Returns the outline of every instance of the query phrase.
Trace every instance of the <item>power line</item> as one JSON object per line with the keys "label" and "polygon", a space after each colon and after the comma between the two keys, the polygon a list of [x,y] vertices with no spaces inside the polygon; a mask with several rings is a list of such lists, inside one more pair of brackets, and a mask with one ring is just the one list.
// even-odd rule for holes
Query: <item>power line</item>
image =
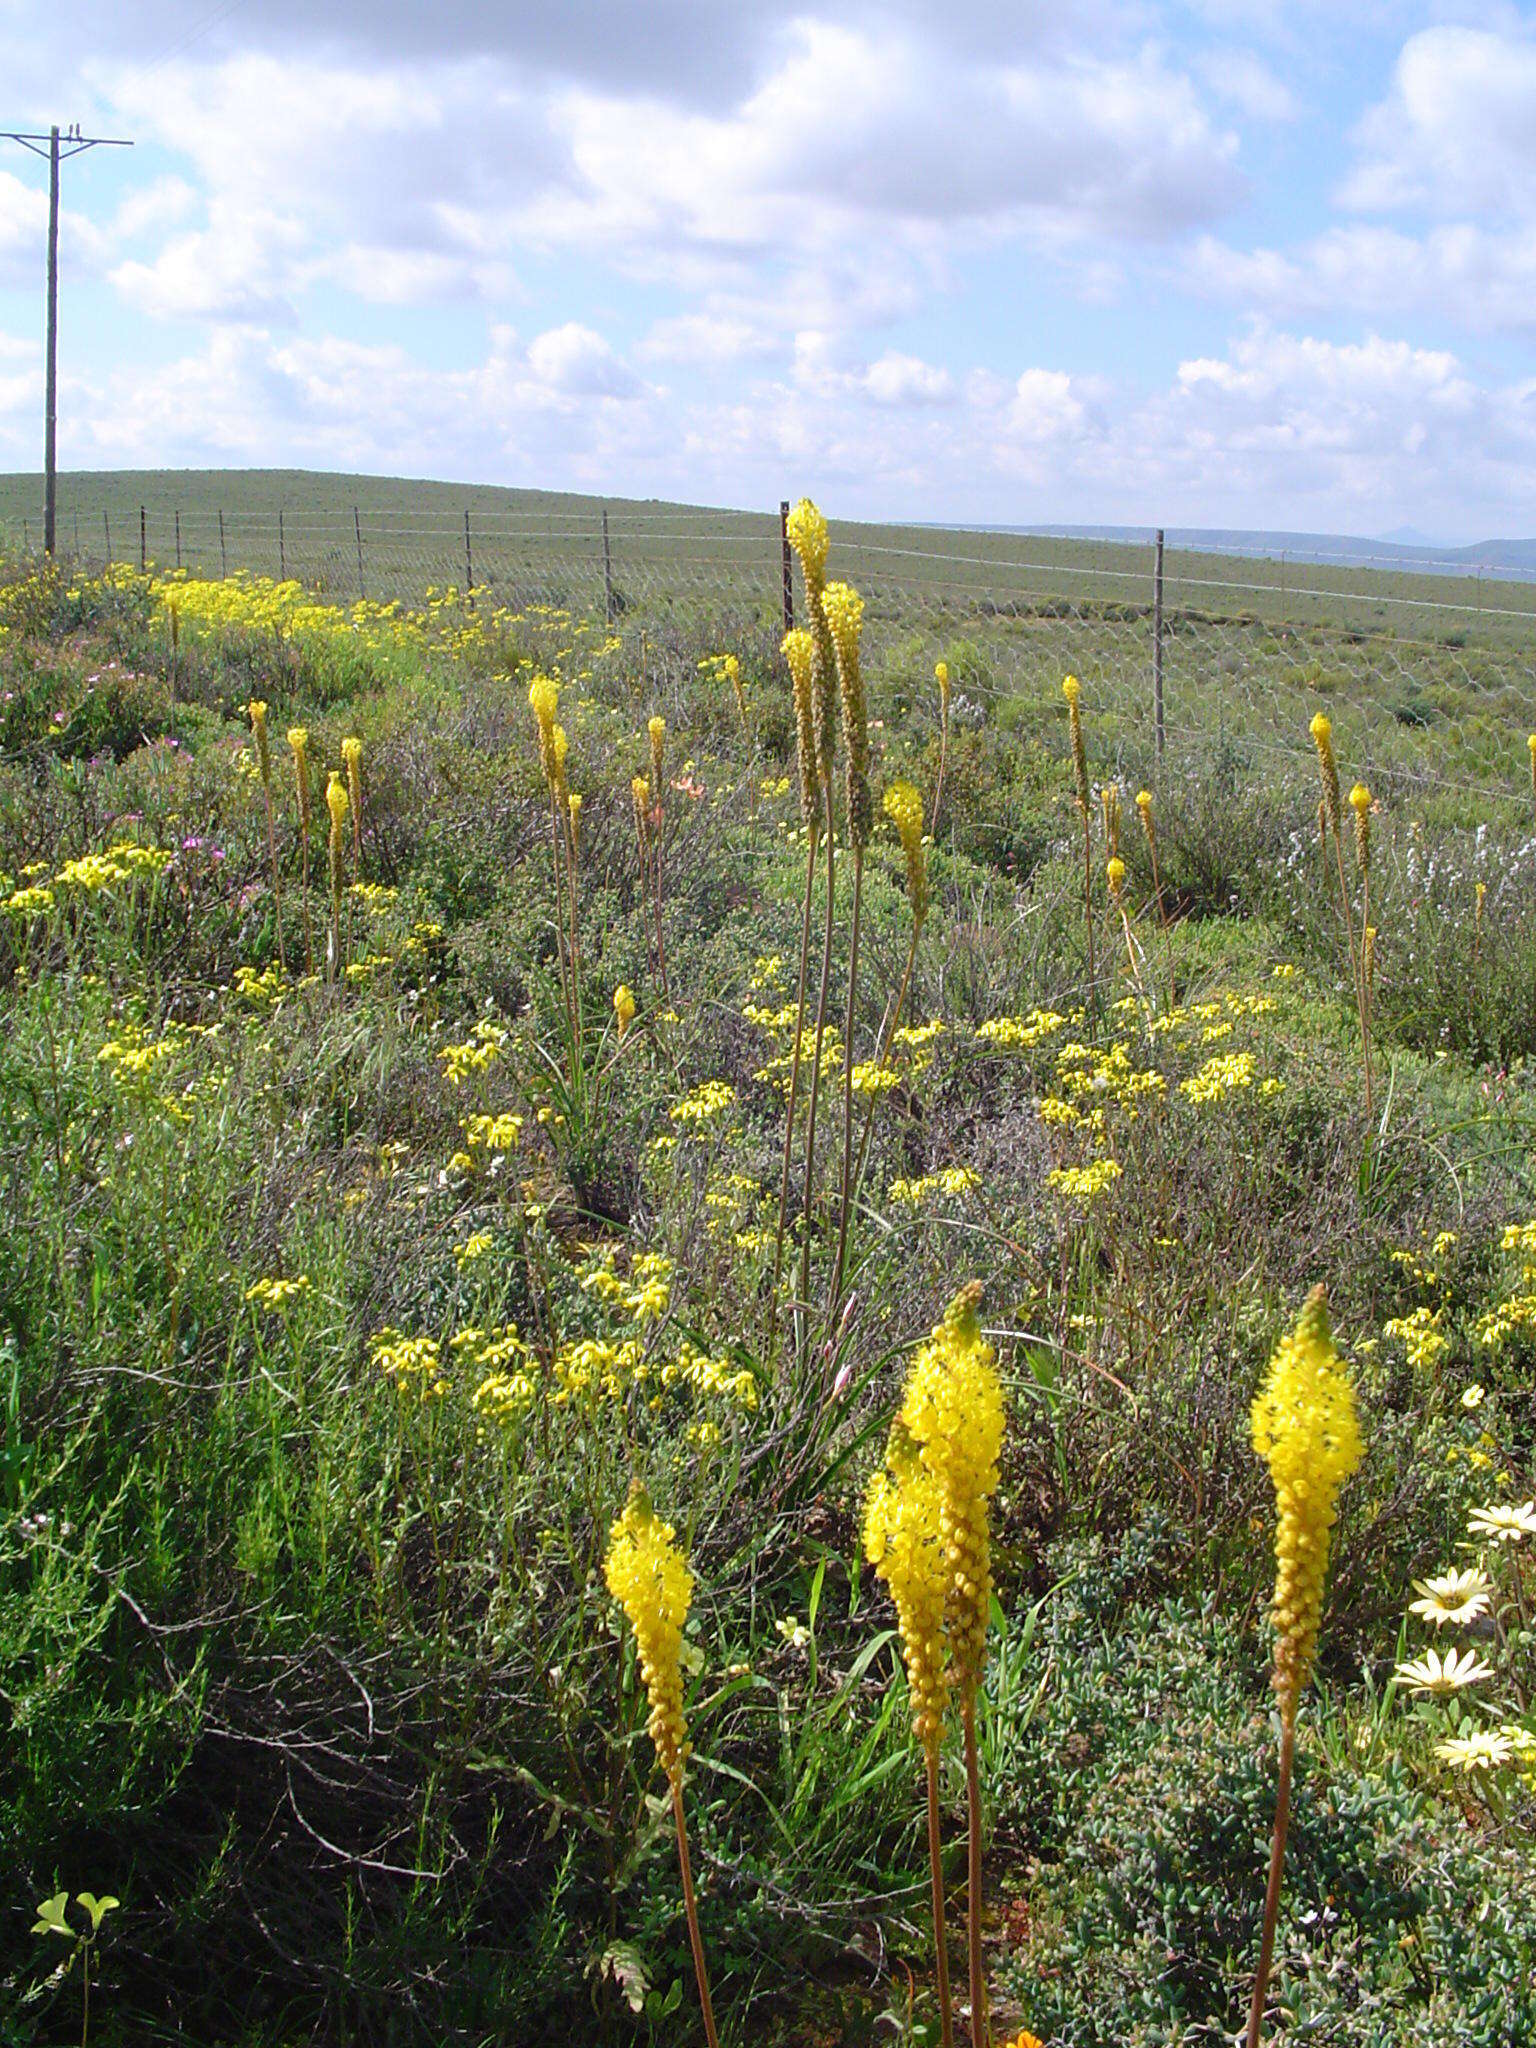
{"label": "power line", "polygon": [[55,552],[58,252],[59,174],[61,162],[98,146],[132,147],[130,140],[82,135],[78,121],[62,133],[56,124],[45,134],[20,131],[0,131],[0,137],[17,143],[49,162],[49,218],[47,244],[47,278],[44,474],[45,485],[44,550],[50,557]]}

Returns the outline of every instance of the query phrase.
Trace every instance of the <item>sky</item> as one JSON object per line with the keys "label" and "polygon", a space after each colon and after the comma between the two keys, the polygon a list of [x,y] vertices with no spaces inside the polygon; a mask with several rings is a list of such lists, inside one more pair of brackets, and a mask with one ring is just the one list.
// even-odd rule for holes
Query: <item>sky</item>
{"label": "sky", "polygon": [[[0,124],[133,137],[65,165],[61,238],[61,467],[298,466],[765,506],[809,490],[835,515],[987,522],[1237,526],[1470,540],[1536,531],[1536,6],[1376,0],[817,0],[775,8],[716,0],[342,0],[0,0]],[[0,143],[0,470],[40,467],[46,165]]]}

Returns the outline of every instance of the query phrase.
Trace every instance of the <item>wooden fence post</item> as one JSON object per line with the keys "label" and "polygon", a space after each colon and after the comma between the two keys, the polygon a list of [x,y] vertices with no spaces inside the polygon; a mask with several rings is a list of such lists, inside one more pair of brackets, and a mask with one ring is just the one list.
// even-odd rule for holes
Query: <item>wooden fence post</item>
{"label": "wooden fence post", "polygon": [[614,617],[614,598],[608,509],[605,505],[602,509],[602,534],[605,598],[605,621],[611,629]]}
{"label": "wooden fence post", "polygon": [[1153,673],[1155,744],[1157,757],[1161,762],[1165,749],[1164,676],[1163,642],[1164,634],[1164,530],[1159,527],[1156,531],[1155,546],[1153,623],[1154,628]]}
{"label": "wooden fence post", "polygon": [[104,506],[103,513],[103,518],[106,558],[107,567],[112,565],[112,547],[108,512]]}
{"label": "wooden fence post", "polygon": [[794,607],[791,550],[787,529],[787,524],[790,507],[788,501],[781,501],[779,511],[781,551],[781,597],[783,626],[786,634],[794,629]]}
{"label": "wooden fence post", "polygon": [[359,596],[361,600],[366,597],[364,578],[363,549],[358,508],[354,505],[354,523],[357,555]]}
{"label": "wooden fence post", "polygon": [[464,541],[466,572],[466,590],[469,607],[474,608],[474,578],[471,536],[470,512],[467,505],[464,512]]}
{"label": "wooden fence post", "polygon": [[147,535],[146,506],[141,502],[140,511],[140,564],[141,574],[147,570]]}
{"label": "wooden fence post", "polygon": [[174,512],[175,536],[175,550],[176,566],[179,572],[182,566],[182,555],[179,506]]}
{"label": "wooden fence post", "polygon": [[286,582],[286,558],[284,512],[280,506],[278,519],[279,535],[279,559],[280,581]]}
{"label": "wooden fence post", "polygon": [[221,506],[218,511],[218,521],[221,556],[221,578],[227,578],[227,553],[224,517]]}

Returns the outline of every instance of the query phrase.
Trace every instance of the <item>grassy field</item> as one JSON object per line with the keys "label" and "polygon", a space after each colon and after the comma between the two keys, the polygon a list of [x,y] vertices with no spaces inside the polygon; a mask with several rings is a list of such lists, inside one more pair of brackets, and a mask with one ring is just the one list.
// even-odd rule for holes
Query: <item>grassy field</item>
{"label": "grassy field", "polygon": [[[687,1830],[701,1947],[725,2048],[942,2043],[941,1953],[962,2040],[974,1961],[994,2048],[1209,2048],[1238,2034],[1255,1987],[1287,1670],[1305,1668],[1266,2037],[1375,2048],[1536,2040],[1536,840],[1531,758],[1516,719],[1470,791],[1437,781],[1468,710],[1405,722],[1391,691],[1451,684],[1343,666],[1370,638],[1331,628],[1336,662],[1239,732],[1245,681],[1196,655],[1288,644],[1263,622],[1170,636],[1167,667],[1211,729],[1162,761],[1110,661],[1081,661],[1080,748],[1062,694],[1062,632],[1093,653],[1146,628],[1109,610],[897,614],[877,578],[829,703],[835,867],[805,828],[796,708],[773,611],[640,600],[613,615],[445,594],[411,609],[234,579],[44,568],[0,567],[0,1480],[0,2044],[205,2042],[691,2044],[705,2039],[670,1781]],[[1312,714],[1328,704],[1342,788],[1369,783],[1320,845]],[[1254,1396],[1279,1370],[1277,1481],[1254,1450]],[[1270,1612],[1277,1570],[1324,1540],[1327,1573]],[[856,537],[834,528],[829,574],[861,576]],[[853,853],[865,773],[875,829]]]}
{"label": "grassy field", "polygon": [[[146,559],[163,567],[293,576],[331,599],[420,599],[426,590],[476,582],[493,600],[720,636],[772,631],[782,612],[782,561],[777,512],[750,513],[643,501],[609,501],[606,555],[600,501],[564,494],[388,479],[261,471],[108,473],[60,479],[60,538],[90,560],[138,561],[142,505]],[[1520,795],[1524,787],[1523,738],[1536,718],[1536,585],[1275,562],[1178,551],[1165,564],[1164,757],[1207,773],[1212,753],[1236,752],[1246,773],[1295,755],[1310,711],[1322,701],[1401,791]],[[1068,669],[1094,679],[1129,776],[1152,773],[1155,757],[1152,549],[1111,543],[847,522],[835,526],[844,561],[870,604],[869,655],[899,697],[922,693],[936,660],[946,658],[968,696],[1010,695],[1029,731],[1046,731],[1057,680]],[[16,536],[37,494],[36,478],[0,477],[0,530]]]}

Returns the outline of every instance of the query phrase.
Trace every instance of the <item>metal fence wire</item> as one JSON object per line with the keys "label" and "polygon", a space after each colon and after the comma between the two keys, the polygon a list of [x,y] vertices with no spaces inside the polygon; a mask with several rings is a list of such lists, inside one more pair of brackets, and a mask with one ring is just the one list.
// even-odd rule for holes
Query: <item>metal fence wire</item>
{"label": "metal fence wire", "polygon": [[[948,662],[960,717],[1009,697],[1022,728],[1059,729],[1062,675],[1080,675],[1101,745],[1132,767],[1225,759],[1261,772],[1307,755],[1309,718],[1322,707],[1338,724],[1344,757],[1375,778],[1447,793],[1530,800],[1529,732],[1536,731],[1536,579],[1429,553],[1259,552],[1145,537],[1105,539],[1061,530],[998,531],[834,522],[832,569],[862,591],[870,682],[908,702],[932,695],[934,663]],[[332,602],[416,600],[450,587],[513,610],[544,604],[621,627],[677,625],[726,647],[743,634],[779,631],[802,604],[783,533],[783,507],[764,513],[573,501],[528,509],[483,503],[449,511],[435,500],[348,509],[275,506],[259,511],[66,500],[59,516],[60,541],[88,564],[115,561],[212,577],[246,574],[295,581]],[[23,547],[31,537],[17,521],[6,537]]]}

